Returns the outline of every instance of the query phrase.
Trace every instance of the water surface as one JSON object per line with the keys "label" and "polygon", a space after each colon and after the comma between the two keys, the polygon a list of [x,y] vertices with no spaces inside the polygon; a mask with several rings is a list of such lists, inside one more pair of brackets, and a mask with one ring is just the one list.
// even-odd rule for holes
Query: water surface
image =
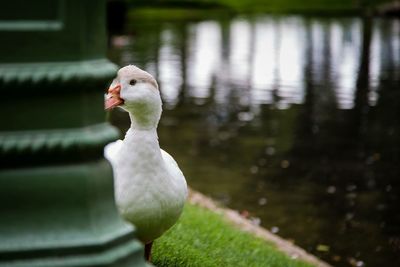
{"label": "water surface", "polygon": [[[159,128],[161,146],[173,155],[183,170],[190,186],[249,216],[254,221],[288,239],[336,266],[400,266],[400,208],[399,204],[400,178],[400,21],[387,19],[337,18],[318,18],[295,16],[266,16],[238,16],[231,19],[194,21],[186,20],[157,21],[135,20],[128,24],[126,36],[113,36],[110,56],[118,65],[135,64],[155,75],[159,82],[164,102],[164,112]],[[128,117],[123,112],[113,112],[112,120],[124,130],[128,127]]]}

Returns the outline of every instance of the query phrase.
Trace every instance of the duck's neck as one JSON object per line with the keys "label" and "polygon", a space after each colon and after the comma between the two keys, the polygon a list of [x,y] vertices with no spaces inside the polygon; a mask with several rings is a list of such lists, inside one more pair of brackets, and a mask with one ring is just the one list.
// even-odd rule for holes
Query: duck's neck
{"label": "duck's neck", "polygon": [[131,122],[131,129],[135,130],[156,131],[157,126],[161,116],[162,111],[161,102],[159,103],[154,103],[150,104],[144,103],[136,103],[135,105],[131,106],[127,110],[129,114]]}
{"label": "duck's neck", "polygon": [[124,147],[127,153],[134,157],[128,157],[138,161],[146,160],[148,161],[159,160],[161,156],[160,148],[158,140],[157,130],[156,128],[157,124],[152,126],[148,124],[143,125],[138,123],[134,116],[130,114],[132,123],[124,138]]}
{"label": "duck's neck", "polygon": [[138,124],[136,120],[135,122],[134,116],[130,114],[131,120],[131,125],[129,129],[126,134],[125,139],[126,141],[133,142],[135,146],[141,146],[141,144],[151,144],[149,143],[156,145],[159,149],[157,130],[157,123],[154,127],[154,125],[144,125]]}

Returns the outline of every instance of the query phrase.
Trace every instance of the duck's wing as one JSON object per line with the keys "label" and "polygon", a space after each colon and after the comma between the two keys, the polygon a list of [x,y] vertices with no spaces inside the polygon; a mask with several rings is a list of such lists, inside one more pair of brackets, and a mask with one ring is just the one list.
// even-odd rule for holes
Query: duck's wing
{"label": "duck's wing", "polygon": [[114,165],[118,151],[121,149],[123,142],[122,140],[117,140],[117,141],[107,144],[104,148],[104,157],[113,165]]}
{"label": "duck's wing", "polygon": [[187,184],[184,176],[177,163],[171,155],[162,149],[160,149],[163,159],[166,165],[169,172],[173,177],[179,183],[184,187],[185,193],[186,198],[187,196]]}

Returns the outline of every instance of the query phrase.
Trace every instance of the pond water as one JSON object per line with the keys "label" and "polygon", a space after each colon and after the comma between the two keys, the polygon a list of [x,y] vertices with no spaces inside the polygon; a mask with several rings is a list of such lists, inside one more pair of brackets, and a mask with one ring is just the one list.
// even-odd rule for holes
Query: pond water
{"label": "pond water", "polygon": [[[160,145],[174,156],[184,172],[190,186],[249,216],[253,221],[290,240],[335,266],[400,266],[400,21],[393,19],[378,19],[370,20],[354,17],[330,18],[258,15],[206,20],[135,20],[128,23],[125,35],[112,36],[109,57],[119,65],[135,64],[155,75],[159,82],[164,102],[164,112],[159,128]],[[112,114],[112,121],[124,131],[129,124],[127,115],[117,111]]]}

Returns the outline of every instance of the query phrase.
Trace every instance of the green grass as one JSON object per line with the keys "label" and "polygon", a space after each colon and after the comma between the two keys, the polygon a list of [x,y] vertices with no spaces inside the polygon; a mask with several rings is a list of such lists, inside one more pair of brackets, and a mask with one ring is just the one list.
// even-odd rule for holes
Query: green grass
{"label": "green grass", "polygon": [[159,267],[184,266],[203,267],[216,266],[221,267],[225,266],[246,267],[256,266],[281,267],[309,267],[313,265],[300,261],[294,260],[285,254],[277,250],[274,245],[236,228],[224,219],[218,214],[194,205],[186,204],[182,217],[176,225],[164,235],[154,243],[152,258],[153,264]]}
{"label": "green grass", "polygon": [[237,12],[261,12],[284,13],[305,13],[318,14],[321,12],[325,14],[340,14],[344,12],[348,14],[360,13],[365,6],[369,6],[373,8],[380,4],[393,1],[394,0],[130,0],[133,6],[147,6],[151,7],[158,6],[172,8],[180,7],[182,8],[203,9],[201,8],[212,9],[214,8],[219,9],[223,8],[229,10]]}
{"label": "green grass", "polygon": [[131,20],[135,20],[160,21],[171,20],[169,21],[182,20],[201,20],[213,18],[219,19],[224,18],[228,18],[233,13],[228,10],[219,8],[207,9],[194,9],[182,7],[165,8],[159,7],[142,7],[140,8],[133,8],[129,10],[129,17]]}
{"label": "green grass", "polygon": [[250,0],[246,1],[238,0],[219,0],[223,5],[232,7],[237,10],[264,10],[274,12],[307,12],[305,13],[316,11],[323,12],[358,11],[361,7],[366,5],[373,6],[389,0]]}

